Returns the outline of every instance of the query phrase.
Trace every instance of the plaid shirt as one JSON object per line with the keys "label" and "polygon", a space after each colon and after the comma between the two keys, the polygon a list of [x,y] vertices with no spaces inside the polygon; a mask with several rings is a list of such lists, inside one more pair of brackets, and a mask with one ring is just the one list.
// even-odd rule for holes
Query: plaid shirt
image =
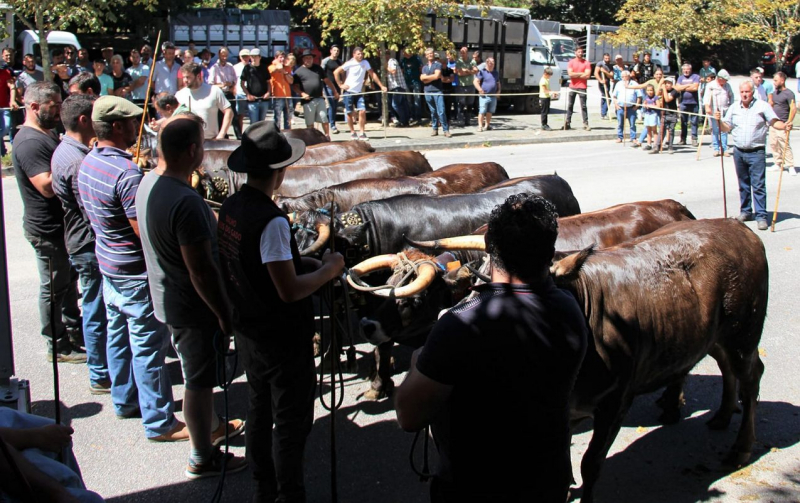
{"label": "plaid shirt", "polygon": [[774,120],[778,120],[777,116],[766,101],[753,99],[746,109],[741,101],[734,103],[727,111],[722,119],[725,124],[732,128],[729,134],[735,147],[746,150],[765,147],[769,125]]}
{"label": "plaid shirt", "polygon": [[392,58],[387,62],[387,68],[392,68],[396,70],[394,74],[387,70],[387,81],[389,90],[400,88],[408,90],[406,83],[405,78],[403,71],[398,63],[396,59]]}

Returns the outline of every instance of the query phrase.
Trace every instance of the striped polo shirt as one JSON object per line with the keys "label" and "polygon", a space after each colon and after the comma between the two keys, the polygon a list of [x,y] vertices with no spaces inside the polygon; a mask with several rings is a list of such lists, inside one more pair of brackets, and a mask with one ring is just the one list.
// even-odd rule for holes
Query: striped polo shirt
{"label": "striped polo shirt", "polygon": [[135,196],[143,175],[139,167],[132,162],[132,154],[114,147],[95,147],[86,157],[81,165],[78,179],[79,191],[86,212],[96,236],[96,246],[95,250],[101,272],[107,277],[118,279],[147,279],[144,255],[140,239],[134,232],[128,219],[136,219]]}

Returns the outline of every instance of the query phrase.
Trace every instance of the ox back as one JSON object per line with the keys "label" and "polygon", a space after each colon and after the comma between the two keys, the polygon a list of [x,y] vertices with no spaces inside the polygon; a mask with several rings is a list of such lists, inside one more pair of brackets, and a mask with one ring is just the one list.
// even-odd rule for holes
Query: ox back
{"label": "ox back", "polygon": [[[556,175],[545,175],[537,177],[528,177],[513,183],[504,182],[474,194],[461,194],[438,196],[414,195],[402,195],[383,200],[364,203],[355,206],[351,212],[357,213],[367,229],[370,256],[400,252],[405,246],[404,237],[415,240],[427,240],[466,234],[488,220],[492,210],[511,195],[521,193],[533,193],[550,200],[571,201],[565,206],[577,208],[577,203],[568,184]],[[351,227],[346,227],[343,234],[365,230]]]}
{"label": "ox back", "polygon": [[397,152],[371,153],[351,160],[339,162],[325,166],[310,166],[294,165],[287,168],[283,183],[276,191],[277,195],[295,197],[333,185],[364,178],[390,178],[408,175],[417,175],[432,171],[431,166],[422,154],[412,151],[399,151]]}
{"label": "ox back", "polygon": [[299,162],[303,165],[326,165],[359,157],[366,154],[374,152],[375,149],[367,142],[359,140],[344,142],[330,142],[318,144],[307,147],[306,152]]}
{"label": "ox back", "polygon": [[282,134],[288,138],[298,139],[304,142],[307,146],[311,146],[323,143],[326,143],[330,141],[326,135],[317,129],[309,128],[301,128],[297,129],[283,130]]}
{"label": "ox back", "polygon": [[754,442],[754,413],[763,367],[758,352],[768,301],[768,266],[764,247],[760,239],[744,225],[732,219],[675,222],[636,240],[589,254],[573,254],[553,265],[557,283],[573,293],[587,318],[595,343],[590,345],[573,392],[571,407],[573,421],[594,417],[595,431],[582,463],[584,489],[582,501],[592,501],[592,492],[603,462],[634,397],[681,381],[699,361],[709,353],[718,360],[723,377],[723,403],[710,423],[712,427],[726,427],[737,408],[737,378],[743,407],[742,424],[733,450],[738,464],[747,460]]}
{"label": "ox back", "polygon": [[384,179],[370,179],[356,180],[335,185],[294,198],[276,198],[276,202],[287,212],[298,211],[306,211],[322,207],[335,200],[339,211],[348,211],[357,204],[369,201],[384,199],[403,194],[416,194],[437,195],[473,193],[484,188],[508,179],[507,171],[497,163],[489,162],[477,164],[455,164],[415,176],[406,176]]}
{"label": "ox back", "polygon": [[483,190],[487,191],[510,186],[528,181],[535,181],[537,188],[533,193],[544,197],[555,205],[559,217],[563,217],[573,215],[581,214],[580,206],[569,185],[565,180],[556,174],[553,175],[538,175],[518,178],[514,178]]}
{"label": "ox back", "polygon": [[206,151],[213,150],[233,151],[241,145],[241,140],[232,140],[206,139],[203,144]]}

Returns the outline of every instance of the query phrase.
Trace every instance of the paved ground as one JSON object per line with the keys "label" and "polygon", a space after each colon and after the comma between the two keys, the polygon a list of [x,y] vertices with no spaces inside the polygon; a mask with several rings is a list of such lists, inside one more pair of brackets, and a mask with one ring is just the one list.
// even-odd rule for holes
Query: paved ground
{"label": "paved ground", "polygon": [[[687,382],[687,419],[672,427],[659,427],[653,395],[638,398],[607,460],[597,492],[598,501],[629,502],[759,501],[800,502],[800,389],[797,366],[800,350],[796,345],[800,316],[796,308],[798,247],[800,232],[800,177],[784,176],[777,233],[759,232],[768,253],[771,272],[769,312],[761,346],[766,367],[757,418],[758,438],[753,464],[732,474],[722,470],[719,457],[732,444],[739,419],[725,432],[709,432],[703,424],[718,403],[722,385],[715,364],[707,358],[696,367]],[[604,140],[563,145],[557,144],[459,149],[427,152],[426,157],[437,167],[456,162],[496,161],[514,176],[557,172],[571,184],[584,212],[635,200],[674,198],[687,205],[698,218],[714,218],[722,216],[720,163],[706,148],[699,163],[689,148],[672,155],[650,155]],[[182,475],[189,446],[148,444],[137,420],[115,420],[109,397],[89,396],[87,372],[83,366],[60,366],[62,398],[66,419],[75,429],[75,448],[87,485],[113,502],[208,500],[215,487],[216,481],[187,482]],[[364,380],[368,368],[370,345],[359,344],[359,374],[346,374],[346,395],[343,407],[336,415],[340,501],[353,502],[426,502],[427,486],[419,482],[408,466],[408,453],[413,437],[396,427],[391,401],[365,402],[357,399],[369,386]],[[34,412],[52,416],[51,374],[38,328],[37,304],[38,280],[32,250],[21,233],[22,207],[14,178],[3,178],[16,368],[18,376],[31,380]],[[317,405],[315,424],[309,441],[306,476],[310,503],[330,500],[329,461],[330,415]],[[246,474],[232,476],[226,485],[224,501],[246,501],[251,487]],[[230,389],[231,411],[238,416],[244,415],[246,388],[241,376]],[[725,159],[729,215],[737,214],[737,197],[732,160]],[[579,462],[592,432],[587,427],[574,437],[573,463],[579,484]],[[178,407],[183,394],[177,360],[169,361]],[[398,350],[396,383],[401,381],[411,353]],[[775,203],[777,173],[768,173],[769,208]],[[232,449],[238,454],[243,454],[243,438],[237,438]]]}

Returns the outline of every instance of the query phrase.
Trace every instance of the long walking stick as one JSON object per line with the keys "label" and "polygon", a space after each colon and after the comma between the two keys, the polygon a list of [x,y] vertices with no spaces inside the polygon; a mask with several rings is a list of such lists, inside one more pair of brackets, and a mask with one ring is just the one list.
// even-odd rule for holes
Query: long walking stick
{"label": "long walking stick", "polygon": [[702,139],[705,133],[706,128],[708,121],[708,116],[704,114],[704,118],[703,125],[702,125],[700,137],[698,139],[698,147],[697,151],[696,160],[700,160],[700,154],[702,146]]}
{"label": "long walking stick", "polygon": [[154,47],[153,62],[150,71],[144,104],[143,108],[145,111],[142,116],[139,131],[136,150],[134,158],[134,162],[138,164],[141,148],[141,142],[147,113],[146,112],[151,93],[154,72],[158,51],[160,47],[161,31],[159,31],[158,34],[155,49]]}
{"label": "long walking stick", "polygon": [[606,84],[605,83],[603,87],[604,89],[604,97],[606,101],[607,107],[607,113],[611,111],[611,102],[609,94],[608,85],[608,78]]}
{"label": "long walking stick", "polygon": [[[718,144],[720,148],[720,162],[722,178],[723,203],[724,207],[724,218],[727,218],[727,210],[726,187],[724,167],[724,152],[722,152],[722,141],[721,118],[718,122],[717,133],[717,138]],[[713,101],[715,111],[721,113],[721,111],[717,100]]]}
{"label": "long walking stick", "polygon": [[771,227],[771,232],[775,232],[775,226],[777,218],[781,187],[782,180],[783,168],[785,164],[786,158],[786,151],[789,147],[789,142],[790,130],[785,130],[785,143],[782,150],[782,158],[781,167],[779,175],[779,181],[774,212]]}

